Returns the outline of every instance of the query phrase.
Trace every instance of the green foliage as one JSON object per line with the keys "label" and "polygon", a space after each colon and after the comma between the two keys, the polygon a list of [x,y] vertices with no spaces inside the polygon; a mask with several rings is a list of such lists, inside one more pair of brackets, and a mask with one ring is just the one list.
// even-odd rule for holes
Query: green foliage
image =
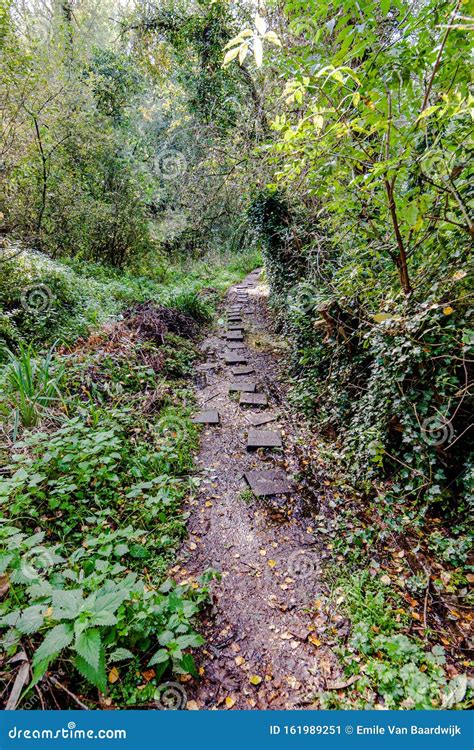
{"label": "green foliage", "polygon": [[248,216],[262,243],[278,321],[292,343],[291,367],[294,402],[329,434],[340,437],[342,461],[362,487],[381,475],[391,477],[390,491],[403,502],[417,501],[421,511],[449,513],[460,521],[468,506],[472,443],[468,408],[469,360],[472,339],[469,304],[469,257],[472,226],[468,208],[468,131],[470,127],[467,53],[468,35],[448,2],[434,0],[416,7],[401,0],[379,7],[365,4],[354,17],[353,3],[287,1],[284,18],[288,34],[278,65],[286,84],[272,123],[276,141],[268,146],[273,176],[271,184],[253,195]]}
{"label": "green foliage", "polygon": [[33,656],[33,679],[28,689],[39,681],[52,662],[72,659],[76,670],[88,682],[103,692],[107,691],[107,672],[115,662],[137,658],[130,668],[135,669],[138,662],[143,669],[156,663],[154,684],[158,685],[162,676],[169,668],[179,675],[193,670],[187,650],[202,645],[203,639],[193,630],[192,621],[207,596],[206,577],[198,587],[178,586],[168,579],[155,589],[135,574],[129,573],[121,562],[134,535],[130,528],[123,530],[120,543],[115,542],[105,557],[98,549],[80,547],[68,554],[65,545],[42,545],[44,533],[28,537],[14,526],[1,526],[0,531],[2,542],[1,570],[10,580],[9,594],[1,606],[0,628],[5,629],[4,647],[9,655],[16,653],[25,636],[36,641],[41,638]]}
{"label": "green foliage", "polygon": [[38,358],[31,345],[20,344],[18,357],[9,350],[6,351],[9,363],[5,372],[5,386],[15,412],[15,422],[29,428],[36,425],[42,411],[46,410],[56,402],[61,400],[60,384],[64,373],[64,368],[60,366],[54,366],[52,361],[54,348],[50,349],[44,358]]}
{"label": "green foliage", "polygon": [[466,698],[467,680],[465,676],[459,675],[449,682],[443,667],[446,662],[444,650],[441,646],[434,646],[430,651],[419,641],[402,633],[399,612],[401,603],[388,587],[371,578],[369,574],[363,573],[339,579],[336,594],[343,594],[344,607],[351,620],[352,628],[348,642],[337,649],[344,671],[343,683],[346,679],[350,683],[343,696],[325,692],[321,697],[322,708],[366,709],[373,708],[427,710],[438,708],[462,707],[461,703]]}

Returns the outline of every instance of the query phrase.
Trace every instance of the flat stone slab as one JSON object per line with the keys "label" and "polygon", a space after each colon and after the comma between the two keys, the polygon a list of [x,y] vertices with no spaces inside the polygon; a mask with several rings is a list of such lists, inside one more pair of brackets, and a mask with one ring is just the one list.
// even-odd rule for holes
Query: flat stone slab
{"label": "flat stone slab", "polygon": [[235,351],[233,352],[229,352],[225,353],[224,357],[226,364],[230,365],[235,364],[246,364],[247,360],[245,353],[240,353]]}
{"label": "flat stone slab", "polygon": [[242,381],[240,382],[234,382],[229,385],[229,392],[243,392],[254,393],[256,389],[256,382],[248,381]]}
{"label": "flat stone slab", "polygon": [[247,443],[247,450],[252,450],[260,448],[281,448],[282,446],[281,433],[276,431],[250,429],[248,434]]}
{"label": "flat stone slab", "polygon": [[243,324],[241,323],[229,323],[227,327],[229,332],[236,331],[242,333],[244,329],[243,328]]}
{"label": "flat stone slab", "polygon": [[247,416],[253,426],[256,427],[278,420],[278,415],[273,413],[269,413],[265,414],[254,414]]}
{"label": "flat stone slab", "polygon": [[235,324],[243,324],[243,320],[239,313],[238,315],[229,315],[228,318],[228,323]]}
{"label": "flat stone slab", "polygon": [[243,336],[242,332],[238,331],[230,331],[226,333],[226,336],[227,340],[234,341],[243,341]]}
{"label": "flat stone slab", "polygon": [[286,494],[290,493],[292,489],[291,485],[284,471],[280,469],[275,469],[264,471],[253,471],[247,472],[244,476],[251,489],[255,496],[260,497],[275,495]]}
{"label": "flat stone slab", "polygon": [[218,369],[220,365],[218,362],[207,362],[209,363],[205,363],[198,365],[197,369],[200,370],[206,371],[211,370]]}
{"label": "flat stone slab", "polygon": [[252,374],[255,372],[255,368],[251,366],[244,366],[240,367],[232,368],[232,372],[235,376],[239,376]]}
{"label": "flat stone slab", "polygon": [[257,406],[267,406],[268,402],[268,398],[265,394],[255,393],[241,393],[240,400],[239,399],[240,404],[247,404]]}
{"label": "flat stone slab", "polygon": [[193,423],[202,424],[219,424],[220,419],[218,411],[214,410],[207,411],[202,411],[196,414],[192,420]]}
{"label": "flat stone slab", "polygon": [[228,342],[228,348],[232,350],[237,349],[243,349],[247,348],[245,342],[241,341],[232,341]]}

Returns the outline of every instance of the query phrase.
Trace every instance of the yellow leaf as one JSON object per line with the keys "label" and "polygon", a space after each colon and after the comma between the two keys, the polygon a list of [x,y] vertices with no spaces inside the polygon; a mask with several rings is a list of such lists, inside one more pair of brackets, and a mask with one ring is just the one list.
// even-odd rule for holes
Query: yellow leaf
{"label": "yellow leaf", "polygon": [[239,55],[239,64],[242,65],[248,53],[249,49],[249,45],[248,43],[244,43],[240,48]]}
{"label": "yellow leaf", "polygon": [[257,686],[262,682],[262,678],[258,675],[252,675],[249,679],[249,681],[252,685]]}
{"label": "yellow leaf", "polygon": [[447,306],[443,308],[443,313],[446,315],[451,315],[454,311],[454,310],[451,306]]}
{"label": "yellow leaf", "polygon": [[227,65],[239,55],[240,50],[240,46],[235,48],[228,51],[225,55],[223,62],[223,66]]}
{"label": "yellow leaf", "polygon": [[254,35],[253,46],[253,52],[255,61],[257,68],[261,68],[263,61],[263,46],[260,37]]}
{"label": "yellow leaf", "polygon": [[277,564],[277,562],[275,560],[271,559],[267,561],[270,568],[274,568]]}
{"label": "yellow leaf", "polygon": [[388,320],[392,317],[390,314],[384,313],[380,313],[373,316],[373,320],[378,323],[381,322]]}
{"label": "yellow leaf", "polygon": [[258,32],[263,36],[265,33],[267,29],[267,24],[265,19],[263,18],[258,14],[256,14],[255,19],[255,25]]}
{"label": "yellow leaf", "polygon": [[237,666],[241,666],[245,663],[245,659],[243,656],[239,655],[235,657],[235,663]]}
{"label": "yellow leaf", "polygon": [[119,678],[119,673],[117,668],[113,667],[110,671],[108,675],[108,681],[112,684],[116,682]]}
{"label": "yellow leaf", "polygon": [[232,708],[235,704],[236,703],[235,699],[231,696],[227,696],[225,700],[225,703],[228,709]]}
{"label": "yellow leaf", "polygon": [[280,39],[274,31],[269,31],[264,35],[264,39],[274,45],[280,47],[282,46]]}
{"label": "yellow leaf", "polygon": [[321,646],[322,642],[315,636],[311,634],[309,637],[309,641],[315,646],[317,647]]}

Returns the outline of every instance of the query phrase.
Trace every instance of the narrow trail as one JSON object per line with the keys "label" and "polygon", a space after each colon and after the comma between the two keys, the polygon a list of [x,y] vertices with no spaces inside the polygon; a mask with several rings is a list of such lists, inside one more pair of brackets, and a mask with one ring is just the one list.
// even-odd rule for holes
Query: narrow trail
{"label": "narrow trail", "polygon": [[[207,642],[201,653],[202,679],[190,688],[188,697],[194,700],[199,708],[278,709],[311,707],[315,695],[340,674],[335,656],[316,634],[325,628],[324,613],[317,608],[325,592],[321,579],[321,566],[325,552],[316,542],[308,510],[293,481],[300,468],[301,447],[307,443],[306,429],[295,424],[286,403],[285,391],[280,381],[278,355],[271,343],[267,302],[268,290],[259,282],[260,272],[255,272],[229,291],[226,302],[225,322],[201,344],[206,359],[199,369],[197,391],[201,410],[218,412],[220,424],[204,426],[198,462],[201,482],[197,496],[189,500],[188,539],[181,553],[178,577],[195,576],[210,567],[221,572],[222,578],[212,586],[213,606],[202,628]],[[249,471],[279,469],[293,486],[285,494],[256,497],[243,476]],[[277,418],[257,429],[280,433],[283,447],[247,451],[247,433],[259,419],[270,415]],[[268,395],[268,407],[243,406],[228,388],[237,382],[255,381],[257,393]],[[226,357],[237,352],[245,364],[226,364]],[[237,376],[235,367],[245,367],[247,374]],[[243,343],[239,341],[238,327],[242,319]]]}

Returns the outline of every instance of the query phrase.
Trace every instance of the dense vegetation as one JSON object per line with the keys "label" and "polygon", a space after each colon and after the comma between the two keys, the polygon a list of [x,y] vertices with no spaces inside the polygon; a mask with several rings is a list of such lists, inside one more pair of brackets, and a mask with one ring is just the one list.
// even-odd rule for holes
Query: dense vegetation
{"label": "dense vegetation", "polygon": [[[469,416],[472,355],[470,250],[473,232],[469,190],[469,20],[464,2],[387,0],[381,2],[270,0],[256,17],[253,2],[161,0],[157,3],[80,0],[0,1],[2,132],[0,159],[0,315],[2,403],[1,498],[2,503],[1,612],[4,660],[18,654],[33,667],[16,689],[8,679],[2,696],[35,708],[73,705],[78,696],[90,706],[151,704],[164,675],[198,674],[190,651],[203,643],[194,619],[206,599],[209,577],[177,585],[167,575],[186,527],[181,502],[194,489],[193,456],[199,436],[189,417],[193,405],[192,372],[201,327],[213,319],[222,290],[256,266],[263,252],[277,329],[290,342],[289,374],[293,404],[317,428],[319,456],[352,499],[340,496],[331,525],[335,557],[347,565],[345,580],[354,632],[349,644],[341,645],[341,659],[350,677],[365,663],[364,679],[348,706],[374,705],[383,693],[386,705],[408,708],[438,706],[452,664],[464,661],[469,544],[467,520],[472,509],[472,434]],[[399,550],[398,590],[374,589],[373,572],[388,556],[388,542]],[[433,610],[414,634],[401,608],[415,596],[431,597]],[[447,708],[463,701],[467,682],[460,678],[443,704]],[[337,698],[325,696],[322,705],[339,705]]]}

